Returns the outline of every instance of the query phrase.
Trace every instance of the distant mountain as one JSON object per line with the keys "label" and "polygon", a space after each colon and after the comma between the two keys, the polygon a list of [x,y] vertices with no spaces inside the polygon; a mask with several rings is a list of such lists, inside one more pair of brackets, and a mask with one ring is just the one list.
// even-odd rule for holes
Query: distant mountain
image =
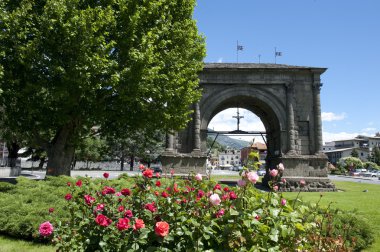
{"label": "distant mountain", "polygon": [[[216,142],[217,142],[222,145],[233,149],[241,149],[245,147],[249,146],[250,143],[247,141],[237,139],[224,135],[218,135]],[[214,140],[216,136],[216,134],[208,134],[208,136],[212,138]],[[211,131],[210,128],[209,131]]]}

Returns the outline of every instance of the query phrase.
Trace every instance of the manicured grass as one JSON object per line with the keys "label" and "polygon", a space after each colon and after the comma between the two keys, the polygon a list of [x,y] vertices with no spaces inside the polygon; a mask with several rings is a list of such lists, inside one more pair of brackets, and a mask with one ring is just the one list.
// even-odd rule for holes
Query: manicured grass
{"label": "manicured grass", "polygon": [[[354,182],[341,182],[335,181],[334,183],[339,190],[343,192],[330,192],[322,193],[322,198],[319,205],[327,205],[332,202],[332,207],[347,210],[357,210],[358,215],[360,215],[369,220],[369,223],[372,229],[375,233],[375,243],[369,248],[364,251],[370,252],[376,252],[380,251],[380,187],[379,185]],[[299,197],[304,201],[312,202],[316,202],[319,200],[321,193],[301,193]],[[289,199],[296,198],[297,192],[291,193],[284,193],[284,196]]]}
{"label": "manicured grass", "polygon": [[35,252],[53,252],[57,250],[52,246],[44,245],[31,242],[27,241],[19,240],[12,238],[11,238],[4,236],[0,236],[0,252],[18,252],[22,251]]}

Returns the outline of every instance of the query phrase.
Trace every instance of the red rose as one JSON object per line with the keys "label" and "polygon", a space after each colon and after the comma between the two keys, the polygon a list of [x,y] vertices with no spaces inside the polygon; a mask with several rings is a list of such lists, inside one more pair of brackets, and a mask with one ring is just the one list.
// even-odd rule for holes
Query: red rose
{"label": "red rose", "polygon": [[141,219],[136,219],[135,222],[134,226],[134,230],[138,230],[142,228],[145,228],[145,224],[143,220]]}
{"label": "red rose", "polygon": [[153,170],[151,169],[145,169],[142,174],[143,174],[144,177],[151,178],[153,177]]}
{"label": "red rose", "polygon": [[76,186],[81,187],[82,186],[82,182],[83,181],[79,180],[76,182]]}
{"label": "red rose", "polygon": [[165,198],[169,197],[169,194],[165,191],[164,190],[161,194],[161,196]]}
{"label": "red rose", "polygon": [[205,194],[203,190],[198,190],[197,196],[198,198],[202,198]]}
{"label": "red rose", "polygon": [[119,206],[118,208],[118,212],[123,212],[124,210],[124,206]]}
{"label": "red rose", "polygon": [[224,187],[223,190],[225,192],[229,192],[231,190],[227,187]]}
{"label": "red rose", "polygon": [[225,211],[223,208],[219,210],[216,214],[216,218],[219,218],[223,216],[225,212]]}
{"label": "red rose", "polygon": [[96,211],[103,211],[105,206],[104,204],[98,204],[96,208]]}
{"label": "red rose", "polygon": [[68,201],[72,199],[72,195],[69,193],[67,194],[66,194],[64,198]]}
{"label": "red rose", "polygon": [[214,187],[214,190],[221,190],[221,186],[218,184],[217,183]]}
{"label": "red rose", "polygon": [[130,220],[126,218],[120,218],[117,224],[116,225],[119,231],[125,230],[129,228],[130,228],[129,221],[130,223]]}
{"label": "red rose", "polygon": [[151,202],[153,203],[149,203],[145,204],[145,209],[146,209],[152,212],[152,213],[156,211],[157,209],[155,206],[155,202]]}
{"label": "red rose", "polygon": [[158,188],[159,187],[161,186],[161,183],[158,179],[155,184]]}
{"label": "red rose", "polygon": [[131,194],[131,193],[130,189],[126,188],[125,188],[121,190],[121,194],[125,196],[130,196]]}
{"label": "red rose", "polygon": [[131,210],[126,210],[124,214],[124,216],[128,218],[132,218],[133,216],[133,214]]}
{"label": "red rose", "polygon": [[71,187],[69,186],[71,186],[71,182],[67,182],[67,186]]}
{"label": "red rose", "polygon": [[103,177],[107,179],[109,177],[109,173],[105,173],[107,172],[103,173]]}
{"label": "red rose", "polygon": [[53,208],[49,208],[49,213],[53,213],[55,209]]}
{"label": "red rose", "polygon": [[235,192],[234,191],[230,191],[229,194],[230,199],[233,200],[237,199],[237,196]]}
{"label": "red rose", "polygon": [[140,170],[143,170],[145,168],[144,165],[140,164],[139,167]]}
{"label": "red rose", "polygon": [[85,195],[84,198],[85,198],[85,202],[87,205],[91,205],[94,201],[95,203],[95,198],[89,195]]}
{"label": "red rose", "polygon": [[167,222],[161,221],[162,222],[157,222],[155,225],[155,229],[154,229],[156,234],[161,237],[164,237],[168,235],[169,231],[169,224]]}
{"label": "red rose", "polygon": [[105,186],[102,192],[102,195],[112,194],[116,194],[114,193],[116,192],[115,189],[111,187]]}
{"label": "red rose", "polygon": [[111,218],[110,220],[107,216],[100,214],[95,218],[95,221],[98,225],[106,227],[110,225],[112,222]]}

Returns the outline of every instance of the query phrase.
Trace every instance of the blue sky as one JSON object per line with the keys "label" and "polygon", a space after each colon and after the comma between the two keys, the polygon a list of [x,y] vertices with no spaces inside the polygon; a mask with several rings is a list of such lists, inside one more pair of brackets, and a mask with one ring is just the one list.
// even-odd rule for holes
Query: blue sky
{"label": "blue sky", "polygon": [[[349,138],[362,134],[371,136],[380,131],[380,2],[376,0],[218,0],[199,0],[194,14],[199,30],[206,38],[207,53],[206,62],[236,62],[236,41],[245,48],[239,52],[239,62],[258,63],[260,54],[260,63],[274,63],[274,48],[283,53],[283,57],[277,57],[277,63],[282,64],[329,68],[321,77],[323,85],[321,92],[321,100],[323,124],[323,142]],[[236,119],[229,118],[237,111],[231,109],[223,114],[217,115],[209,125],[217,129],[236,129]],[[260,120],[248,111],[242,111],[245,116],[241,123],[242,128],[247,127],[251,131],[253,126],[260,130]]]}

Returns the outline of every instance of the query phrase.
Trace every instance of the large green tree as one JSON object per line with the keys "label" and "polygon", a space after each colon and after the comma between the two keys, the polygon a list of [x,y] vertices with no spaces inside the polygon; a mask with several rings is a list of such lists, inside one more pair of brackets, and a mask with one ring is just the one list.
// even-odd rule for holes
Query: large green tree
{"label": "large green tree", "polygon": [[198,88],[198,73],[202,69],[205,52],[204,40],[198,33],[195,21],[191,18],[196,0],[1,0],[0,5],[0,60],[1,88],[3,92],[0,105],[2,109],[1,118],[4,128],[17,132],[18,137],[27,141],[29,146],[40,146],[48,152],[47,175],[70,174],[70,167],[78,141],[82,135],[88,134],[91,127],[97,124],[102,132],[121,128],[131,131],[141,128],[149,130],[162,129],[166,131],[179,129],[185,126],[189,119],[189,106],[201,96]]}

